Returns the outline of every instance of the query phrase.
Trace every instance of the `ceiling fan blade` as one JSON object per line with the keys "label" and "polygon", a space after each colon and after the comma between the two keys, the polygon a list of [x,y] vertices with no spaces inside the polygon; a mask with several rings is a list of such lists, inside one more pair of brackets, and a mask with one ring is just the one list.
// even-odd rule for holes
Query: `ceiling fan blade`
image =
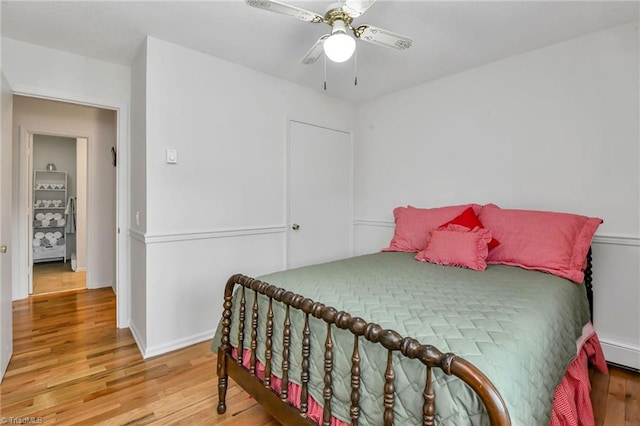
{"label": "ceiling fan blade", "polygon": [[316,13],[277,1],[273,0],[245,0],[245,3],[250,6],[286,15],[305,21],[317,23],[321,23],[324,22],[324,17]]}
{"label": "ceiling fan blade", "polygon": [[355,18],[363,14],[376,0],[346,0],[342,8],[343,11],[350,15],[350,17]]}
{"label": "ceiling fan blade", "polygon": [[315,63],[322,55],[324,51],[323,48],[324,40],[330,36],[330,34],[326,34],[321,36],[301,60],[301,63],[306,64],[304,65]]}
{"label": "ceiling fan blade", "polygon": [[356,38],[381,46],[393,48],[399,50],[404,50],[412,46],[412,39],[405,36],[369,25],[363,25],[354,29],[353,32]]}

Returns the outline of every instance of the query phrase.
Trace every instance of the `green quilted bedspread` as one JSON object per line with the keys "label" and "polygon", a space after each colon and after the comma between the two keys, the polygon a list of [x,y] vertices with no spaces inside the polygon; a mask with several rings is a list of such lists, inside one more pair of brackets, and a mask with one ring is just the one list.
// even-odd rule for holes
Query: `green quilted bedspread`
{"label": "green quilted bedspread", "polygon": [[[476,365],[495,385],[507,404],[514,425],[548,425],[554,391],[576,353],[576,341],[589,318],[585,287],[545,273],[500,265],[491,265],[482,272],[415,261],[412,253],[378,253],[261,276],[261,280],[346,312],[436,347],[443,352],[452,352]],[[461,380],[434,369],[434,386],[436,397],[436,423],[446,425],[489,424],[482,402]],[[382,425],[384,375],[387,353],[383,347],[361,339],[362,373],[361,425]],[[397,395],[394,410],[396,425],[421,425],[425,368],[419,361],[404,358],[397,354],[395,360],[396,387]],[[333,415],[348,422],[350,399],[350,360],[353,348],[353,338],[348,332],[334,328]],[[324,341],[326,337],[326,324],[313,318],[312,325],[310,394],[318,401],[322,402]],[[291,309],[292,331],[290,380],[300,384],[301,342],[303,314]],[[283,307],[275,301],[272,370],[275,375],[281,376]],[[249,347],[250,315],[253,292],[247,290],[247,316],[244,348]],[[238,331],[236,312],[230,342],[236,347]],[[264,321],[267,309],[266,298],[259,297],[261,315]],[[264,337],[258,347],[258,358],[264,363]],[[211,348],[216,352],[220,336],[219,328]],[[259,336],[265,336],[265,322],[260,320]],[[235,292],[234,309],[239,305],[239,296]]]}

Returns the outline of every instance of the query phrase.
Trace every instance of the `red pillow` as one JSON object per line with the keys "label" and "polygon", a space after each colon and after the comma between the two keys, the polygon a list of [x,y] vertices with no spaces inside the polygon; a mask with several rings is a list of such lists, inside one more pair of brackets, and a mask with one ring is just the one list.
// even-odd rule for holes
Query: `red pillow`
{"label": "red pillow", "polygon": [[[469,207],[456,217],[448,222],[439,227],[444,228],[451,224],[460,225],[470,229],[477,227],[483,229],[484,227],[480,220],[478,218],[472,207]],[[492,249],[498,246],[500,243],[496,238],[492,238],[488,245],[488,249]]]}
{"label": "red pillow", "polygon": [[396,225],[393,237],[389,246],[382,251],[414,252],[418,252],[426,248],[429,237],[429,232],[437,228],[446,221],[457,216],[469,207],[474,207],[479,211],[482,206],[471,204],[451,206],[427,209],[417,208],[411,206],[405,207],[398,207],[393,210]]}
{"label": "red pillow", "polygon": [[478,219],[489,228],[500,241],[500,246],[494,249],[488,254],[487,263],[512,265],[524,268],[544,271],[580,283],[584,280],[585,259],[593,237],[598,226],[602,223],[602,219],[566,213],[560,213],[545,211],[502,209],[495,205],[490,204],[483,207]]}
{"label": "red pillow", "polygon": [[466,227],[459,225],[450,224],[446,227],[437,229],[431,232],[431,236],[427,248],[416,255],[415,259],[421,261],[425,261],[442,265],[465,267],[471,269],[481,271],[485,270],[487,266],[486,260],[488,252],[488,244],[491,240],[491,231],[476,226],[472,230]]}

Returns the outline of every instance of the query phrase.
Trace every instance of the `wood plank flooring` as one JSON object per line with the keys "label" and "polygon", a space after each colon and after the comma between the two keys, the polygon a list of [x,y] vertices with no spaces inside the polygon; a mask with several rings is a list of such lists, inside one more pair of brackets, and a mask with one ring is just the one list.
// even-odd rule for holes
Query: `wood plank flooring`
{"label": "wood plank flooring", "polygon": [[36,295],[62,291],[77,290],[86,288],[86,271],[78,271],[74,272],[71,268],[71,261],[64,262],[60,261],[58,262],[49,262],[35,263],[33,266],[33,294]]}
{"label": "wood plank flooring", "polygon": [[100,424],[119,425],[203,424],[273,426],[279,425],[252,399],[232,382],[228,394],[228,411],[223,415],[216,414],[217,394],[216,357],[209,348],[211,342],[205,342],[165,355],[143,360],[128,329],[115,329],[115,297],[111,289],[101,289],[51,294],[14,302],[14,354],[0,388],[0,415],[5,418],[32,418],[46,425],[95,425]]}
{"label": "wood plank flooring", "polygon": [[[14,354],[0,388],[0,414],[8,423],[13,419],[29,419],[47,425],[163,425],[167,424],[198,425],[279,426],[252,398],[230,381],[227,414],[216,414],[217,394],[216,357],[209,348],[209,341],[143,361],[128,329],[118,330],[115,326],[115,297],[110,289],[98,289],[35,296],[14,303]],[[640,374],[613,367],[608,377],[592,370],[592,398],[597,426],[640,425]]]}

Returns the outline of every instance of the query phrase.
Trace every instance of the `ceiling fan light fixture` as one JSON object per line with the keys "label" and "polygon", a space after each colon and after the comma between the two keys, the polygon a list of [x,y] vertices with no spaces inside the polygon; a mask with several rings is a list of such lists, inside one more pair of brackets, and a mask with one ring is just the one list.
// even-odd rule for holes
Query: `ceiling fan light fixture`
{"label": "ceiling fan light fixture", "polygon": [[340,20],[336,20],[333,24],[333,28],[332,35],[325,40],[324,39],[323,48],[326,55],[331,61],[339,63],[347,61],[353,54],[355,52],[356,42],[354,38],[347,34],[344,22]]}

